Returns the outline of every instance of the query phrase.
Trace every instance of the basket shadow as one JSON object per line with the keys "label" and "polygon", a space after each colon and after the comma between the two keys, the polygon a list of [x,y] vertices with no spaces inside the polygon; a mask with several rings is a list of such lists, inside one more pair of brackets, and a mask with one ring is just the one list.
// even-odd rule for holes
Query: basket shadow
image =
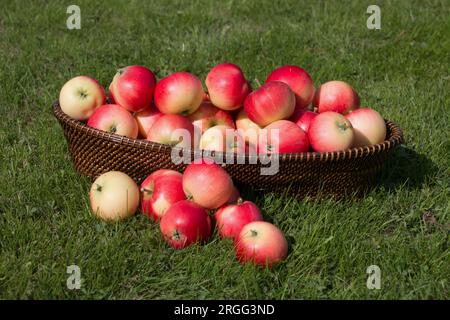
{"label": "basket shadow", "polygon": [[393,191],[402,186],[411,190],[421,188],[427,178],[436,174],[438,170],[438,166],[426,156],[417,152],[413,149],[403,146],[399,146],[392,154],[389,160],[385,164],[378,181],[378,185],[385,188],[388,191]]}
{"label": "basket shadow", "polygon": [[[330,195],[320,193],[308,199],[317,201],[326,200],[335,200],[341,202],[349,201],[350,202],[363,200],[367,193],[378,188],[383,189],[389,192],[394,192],[400,187],[406,188],[410,190],[421,188],[428,178],[436,174],[438,170],[438,166],[424,154],[421,154],[412,149],[402,145],[390,154],[373,186],[367,190],[363,191],[359,194],[350,194],[343,197],[337,197]],[[243,188],[243,195],[250,200],[255,200],[272,193],[277,197],[295,197],[289,193],[287,189],[281,190],[255,190],[248,186]],[[298,199],[300,202],[306,198],[303,197]]]}

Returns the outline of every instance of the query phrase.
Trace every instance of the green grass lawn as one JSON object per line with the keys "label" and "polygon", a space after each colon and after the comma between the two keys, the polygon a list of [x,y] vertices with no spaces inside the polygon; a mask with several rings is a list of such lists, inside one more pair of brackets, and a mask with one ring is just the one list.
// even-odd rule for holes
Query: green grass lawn
{"label": "green grass lawn", "polygon": [[[2,1],[0,22],[0,298],[106,298],[111,299],[216,298],[335,299],[450,298],[450,268],[449,245],[450,215],[449,127],[450,119],[450,1],[375,1],[381,7],[381,30],[368,30],[366,9],[373,1],[180,1],[76,1],[81,9],[81,30],[67,30],[66,25],[68,2],[26,1]],[[307,68],[317,84],[336,79],[347,81],[359,92],[363,105],[375,108],[385,117],[398,123],[404,131],[406,141],[387,165],[377,188],[361,201],[303,201],[245,190],[243,194],[261,207],[266,218],[277,224],[286,234],[290,242],[290,252],[286,261],[271,271],[238,264],[235,260],[231,244],[214,237],[210,243],[176,251],[169,248],[162,239],[158,225],[141,215],[120,224],[105,224],[93,218],[89,211],[88,193],[91,182],[74,171],[62,131],[51,112],[51,103],[57,99],[61,86],[69,79],[79,74],[92,75],[107,87],[117,68],[132,64],[146,64],[161,78],[175,71],[191,71],[203,79],[212,66],[226,60],[239,64],[255,88],[274,67],[290,63]],[[80,290],[68,290],[66,267],[73,264],[81,267],[82,285]],[[381,290],[368,290],[366,268],[377,264],[381,269]]]}

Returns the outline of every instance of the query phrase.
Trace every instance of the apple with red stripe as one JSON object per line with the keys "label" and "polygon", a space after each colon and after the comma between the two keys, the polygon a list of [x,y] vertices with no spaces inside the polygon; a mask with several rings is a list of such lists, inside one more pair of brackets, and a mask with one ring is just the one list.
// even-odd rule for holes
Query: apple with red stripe
{"label": "apple with red stripe", "polygon": [[350,112],[359,108],[360,101],[359,97],[357,93],[348,83],[341,81],[330,81],[321,85],[316,92],[313,101],[313,105],[315,109],[316,107],[318,113],[330,111],[336,112],[344,115]]}
{"label": "apple with red stripe", "polygon": [[227,126],[231,128],[235,128],[235,124],[231,115],[227,112],[216,107],[209,101],[203,101],[198,109],[192,114],[188,116],[194,126],[198,128],[202,133],[212,127],[219,125],[223,125]]}
{"label": "apple with red stripe", "polygon": [[183,200],[172,205],[163,216],[160,222],[160,229],[167,243],[175,249],[182,249],[194,243],[206,241],[211,236],[212,228],[211,219],[205,208],[189,200]]}
{"label": "apple with red stripe", "polygon": [[110,97],[113,102],[122,106],[131,112],[138,112],[150,107],[150,106],[155,88],[156,80],[152,71],[144,66],[134,65],[136,66],[129,66],[118,70],[117,74],[114,77],[109,89]]}
{"label": "apple with red stripe", "polygon": [[308,107],[311,103],[314,97],[315,89],[313,81],[311,77],[307,71],[297,66],[293,65],[286,65],[278,68],[272,71],[265,82],[274,81],[281,81],[287,84],[295,94],[296,106],[296,110],[303,110]]}
{"label": "apple with red stripe", "polygon": [[205,208],[210,209],[214,209],[218,208],[227,202],[230,198],[234,189],[233,181],[226,171],[222,167],[215,163],[210,159],[197,159],[198,163],[194,162],[187,166],[183,174],[183,188],[188,199],[190,199]]}
{"label": "apple with red stripe", "polygon": [[255,221],[245,225],[242,229],[235,241],[235,253],[238,260],[242,263],[252,263],[258,266],[264,266],[271,267],[281,262],[287,257],[288,249],[288,243],[282,231],[271,223],[263,221]]}
{"label": "apple with red stripe", "polygon": [[220,237],[225,238],[237,238],[240,232],[245,225],[251,222],[258,221],[262,221],[263,217],[259,209],[253,202],[249,201],[243,201],[240,197],[236,204],[230,204],[223,206],[215,212],[214,216]]}
{"label": "apple with red stripe", "polygon": [[354,131],[351,123],[346,117],[339,113],[328,111],[320,114],[314,118],[310,125],[308,132],[309,141],[314,151],[323,152],[339,151],[347,149],[351,147],[354,139]]}
{"label": "apple with red stripe", "polygon": [[293,114],[295,107],[295,96],[289,86],[283,82],[279,81],[271,81],[266,83],[259,88],[248,95],[244,103],[244,109],[249,119],[260,126],[265,126],[275,121],[289,118]]}
{"label": "apple with red stripe", "polygon": [[194,127],[190,121],[186,117],[176,114],[164,114],[155,121],[147,133],[147,140],[163,144],[190,149],[194,144]]}
{"label": "apple with red stripe", "polygon": [[246,97],[251,91],[251,89],[241,69],[237,65],[230,63],[224,63],[215,66],[211,69],[206,78],[205,83],[207,88],[210,101],[219,108],[225,110],[236,110],[242,106]]}
{"label": "apple with red stripe", "polygon": [[280,120],[270,124],[261,131],[258,147],[258,152],[264,154],[276,153],[274,154],[307,152],[309,149],[309,143],[307,134],[296,124],[287,120]]}
{"label": "apple with red stripe", "polygon": [[172,205],[178,202],[186,199],[182,185],[182,174],[174,170],[162,169],[156,171],[147,177],[142,183],[140,188],[141,196],[141,212],[157,221],[161,219],[161,218]]}
{"label": "apple with red stripe", "polygon": [[289,120],[295,122],[301,129],[307,133],[309,129],[309,127],[312,121],[318,114],[309,110],[301,110],[300,112],[296,112]]}
{"label": "apple with red stripe", "polygon": [[154,102],[156,106],[162,113],[169,114],[179,114],[186,115],[194,113],[199,107],[204,98],[204,92],[201,81],[193,74],[186,72],[176,72],[164,78],[157,83],[154,95]]}
{"label": "apple with red stripe", "polygon": [[134,139],[136,139],[138,135],[138,126],[136,121],[134,117],[124,108],[119,105],[113,104],[109,104],[98,107],[89,119],[87,123],[88,126],[111,133],[112,133],[128,137]]}
{"label": "apple with red stripe", "polygon": [[149,107],[151,108],[147,108],[141,111],[134,114],[134,116],[138,125],[139,133],[141,137],[146,138],[147,138],[147,134],[151,127],[163,114],[157,109],[153,106]]}

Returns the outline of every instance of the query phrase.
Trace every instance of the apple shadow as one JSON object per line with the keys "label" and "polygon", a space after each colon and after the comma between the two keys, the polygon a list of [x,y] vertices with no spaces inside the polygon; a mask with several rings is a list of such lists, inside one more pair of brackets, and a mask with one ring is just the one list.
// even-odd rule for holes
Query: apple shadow
{"label": "apple shadow", "polygon": [[426,155],[418,153],[413,149],[403,146],[399,146],[387,160],[377,182],[378,185],[389,191],[395,191],[400,185],[411,190],[421,188],[427,179],[438,172],[438,166],[430,159]]}

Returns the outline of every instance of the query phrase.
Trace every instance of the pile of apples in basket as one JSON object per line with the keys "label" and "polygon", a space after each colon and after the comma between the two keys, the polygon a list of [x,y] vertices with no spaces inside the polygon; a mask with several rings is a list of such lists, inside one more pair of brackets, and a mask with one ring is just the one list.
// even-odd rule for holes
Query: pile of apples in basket
{"label": "pile of apples in basket", "polygon": [[[206,93],[199,78],[189,72],[176,72],[158,81],[151,70],[143,66],[131,66],[121,69],[114,77],[109,87],[109,105],[104,88],[92,77],[78,76],[65,83],[60,92],[59,103],[62,111],[73,119],[84,122],[90,127],[134,139],[141,139],[184,148],[243,154],[274,154],[308,152],[330,152],[384,142],[386,135],[386,126],[382,116],[372,108],[361,108],[358,94],[350,85],[342,81],[328,81],[316,89],[309,73],[298,66],[288,65],[277,68],[269,74],[265,83],[254,90],[238,66],[231,63],[223,63],[212,68],[205,79]],[[252,201],[243,201],[227,172],[218,164],[205,159],[188,165],[184,173],[166,169],[155,171],[146,178],[139,188],[131,178],[122,172],[112,171],[99,176],[91,187],[90,198],[92,212],[101,219],[108,221],[118,221],[134,215],[140,205],[140,211],[159,222],[164,239],[174,248],[180,249],[197,242],[209,240],[215,224],[219,236],[233,239],[237,258],[241,261],[270,267],[285,259],[288,251],[288,244],[281,230],[272,224],[264,221],[259,209]]]}

